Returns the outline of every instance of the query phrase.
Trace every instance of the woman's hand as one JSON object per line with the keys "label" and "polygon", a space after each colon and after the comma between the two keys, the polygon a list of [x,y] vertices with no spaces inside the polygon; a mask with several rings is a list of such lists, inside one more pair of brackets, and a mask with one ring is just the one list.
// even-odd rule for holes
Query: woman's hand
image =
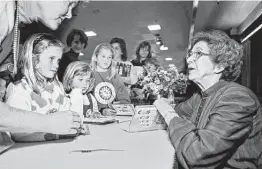
{"label": "woman's hand", "polygon": [[112,109],[108,108],[105,109],[104,108],[102,114],[105,116],[116,116],[116,111]]}
{"label": "woman's hand", "polygon": [[175,117],[179,117],[178,115],[173,108],[169,103],[168,99],[162,98],[159,99],[154,102],[154,106],[155,105],[159,112],[164,118],[167,124],[169,125],[170,121]]}

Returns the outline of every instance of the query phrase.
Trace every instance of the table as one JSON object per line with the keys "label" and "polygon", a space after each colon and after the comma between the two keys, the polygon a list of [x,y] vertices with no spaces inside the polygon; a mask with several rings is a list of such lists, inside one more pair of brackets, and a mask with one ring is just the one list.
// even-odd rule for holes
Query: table
{"label": "table", "polygon": [[[164,130],[152,131],[148,132],[130,133],[126,132],[121,128],[127,128],[129,122],[125,122],[118,124],[116,123],[104,125],[89,125],[91,135],[81,136],[73,140],[60,140],[48,142],[36,143],[16,143],[11,149],[0,156],[0,163],[1,169],[84,169],[88,168],[93,169],[170,169],[173,167],[174,155],[174,149],[169,140],[167,132]],[[124,150],[122,151],[100,151],[88,153],[72,152],[72,150],[85,149],[104,149]]]}

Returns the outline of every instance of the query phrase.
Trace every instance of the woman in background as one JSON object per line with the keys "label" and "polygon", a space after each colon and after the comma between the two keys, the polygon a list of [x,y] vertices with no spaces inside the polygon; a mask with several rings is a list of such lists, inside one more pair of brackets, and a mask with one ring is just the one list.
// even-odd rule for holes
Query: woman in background
{"label": "woman in background", "polygon": [[110,43],[112,46],[115,52],[115,56],[114,59],[116,63],[116,73],[118,73],[121,77],[121,78],[126,85],[127,86],[129,86],[136,83],[137,81],[137,77],[135,72],[134,72],[132,63],[129,61],[127,61],[128,55],[127,57],[126,43],[123,39],[115,37],[116,38],[111,39]]}
{"label": "woman in background", "polygon": [[70,49],[68,52],[64,53],[61,60],[59,64],[58,75],[59,80],[62,82],[63,77],[66,69],[68,65],[72,62],[77,61],[79,61],[79,56],[82,51],[82,50],[86,48],[88,44],[88,38],[82,30],[77,29],[73,29],[68,35],[66,41],[68,47],[70,47]]}
{"label": "woman in background", "polygon": [[131,62],[133,65],[134,66],[144,66],[145,64],[145,60],[152,57],[151,48],[151,46],[149,42],[145,41],[144,41],[140,43],[136,49],[136,58],[131,61]]}

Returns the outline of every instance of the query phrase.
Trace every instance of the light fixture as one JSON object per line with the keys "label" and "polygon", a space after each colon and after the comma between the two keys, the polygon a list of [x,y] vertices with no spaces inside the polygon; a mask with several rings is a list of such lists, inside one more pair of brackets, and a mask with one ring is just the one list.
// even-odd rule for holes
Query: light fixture
{"label": "light fixture", "polygon": [[161,29],[160,25],[148,25],[148,29],[151,31],[160,30]]}
{"label": "light fixture", "polygon": [[166,61],[171,61],[173,59],[171,58],[165,58]]}
{"label": "light fixture", "polygon": [[85,54],[81,53],[80,52],[79,56],[83,56]]}
{"label": "light fixture", "polygon": [[160,41],[156,41],[156,44],[159,45],[162,43]]}
{"label": "light fixture", "polygon": [[160,45],[160,50],[168,50],[168,47],[163,45],[161,47]]}
{"label": "light fixture", "polygon": [[98,35],[94,32],[92,31],[85,31],[86,36],[90,37],[91,36],[95,36]]}
{"label": "light fixture", "polygon": [[262,24],[259,25],[259,26],[250,33],[244,38],[241,40],[241,44],[242,43],[245,41],[254,34],[260,29],[262,28]]}

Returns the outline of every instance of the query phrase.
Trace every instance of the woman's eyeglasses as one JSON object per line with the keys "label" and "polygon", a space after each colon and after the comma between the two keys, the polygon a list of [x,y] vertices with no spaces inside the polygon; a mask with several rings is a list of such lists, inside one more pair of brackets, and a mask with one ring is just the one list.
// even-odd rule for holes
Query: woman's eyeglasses
{"label": "woman's eyeglasses", "polygon": [[210,54],[204,53],[200,51],[196,51],[196,52],[189,51],[187,57],[187,59],[194,55],[194,60],[198,60],[200,57],[205,56],[210,56]]}

